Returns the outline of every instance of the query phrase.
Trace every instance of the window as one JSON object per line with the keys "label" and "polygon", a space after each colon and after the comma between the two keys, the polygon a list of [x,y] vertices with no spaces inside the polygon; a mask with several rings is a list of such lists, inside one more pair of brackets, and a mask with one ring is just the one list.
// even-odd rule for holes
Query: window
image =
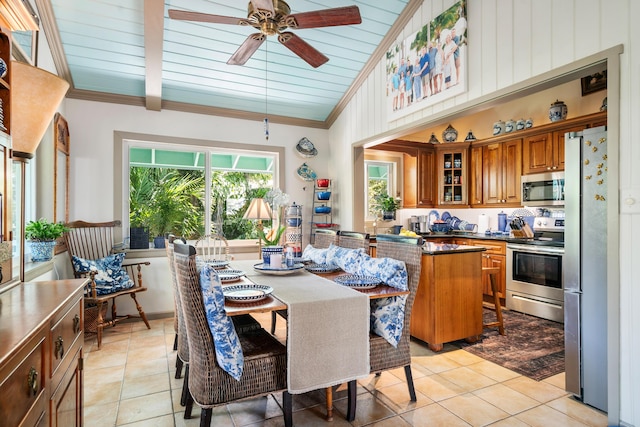
{"label": "window", "polygon": [[122,143],[123,168],[122,173],[123,184],[122,205],[124,231],[129,226],[144,226],[149,228],[150,237],[161,236],[166,232],[172,232],[190,238],[196,238],[209,230],[221,233],[228,239],[256,238],[254,224],[242,218],[251,198],[262,197],[270,189],[278,186],[280,175],[279,164],[284,153],[282,149],[273,147],[247,146],[247,149],[238,149],[238,144],[233,144],[234,148],[222,143],[194,144],[181,140],[174,142],[159,142],[150,137],[148,141],[123,138]]}
{"label": "window", "polygon": [[396,171],[396,163],[389,161],[381,161],[365,160],[365,171],[366,175],[365,179],[366,185],[365,210],[367,213],[367,220],[374,220],[380,213],[374,203],[375,196],[379,194],[388,194],[394,196],[396,193],[396,183],[394,178]]}

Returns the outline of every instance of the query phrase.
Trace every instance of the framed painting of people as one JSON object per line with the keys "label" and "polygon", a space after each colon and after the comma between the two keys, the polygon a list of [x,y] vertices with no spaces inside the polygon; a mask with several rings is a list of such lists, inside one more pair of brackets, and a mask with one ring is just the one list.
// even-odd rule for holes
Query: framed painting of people
{"label": "framed painting of people", "polygon": [[386,77],[386,104],[387,116],[391,122],[411,113],[465,92],[467,88],[467,50],[468,44],[466,10],[466,0],[461,0],[453,5],[407,37],[394,42],[385,55]]}

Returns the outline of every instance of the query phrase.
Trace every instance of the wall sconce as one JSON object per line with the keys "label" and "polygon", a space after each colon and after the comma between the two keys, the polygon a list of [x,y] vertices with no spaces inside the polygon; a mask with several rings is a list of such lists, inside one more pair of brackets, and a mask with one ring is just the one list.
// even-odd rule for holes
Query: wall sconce
{"label": "wall sconce", "polygon": [[10,78],[11,92],[11,108],[10,113],[11,121],[10,130],[12,138],[13,156],[27,159],[32,158],[57,109],[69,88],[69,83],[55,75],[46,71],[22,62],[12,61]]}

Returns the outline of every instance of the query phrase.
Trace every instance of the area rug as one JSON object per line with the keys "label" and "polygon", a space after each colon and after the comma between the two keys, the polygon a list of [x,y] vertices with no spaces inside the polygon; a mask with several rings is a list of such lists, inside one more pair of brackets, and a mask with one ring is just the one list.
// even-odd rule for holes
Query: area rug
{"label": "area rug", "polygon": [[[455,342],[463,349],[482,358],[538,381],[563,372],[565,368],[564,359],[564,325],[547,320],[513,311],[503,310],[503,314],[506,336],[501,336],[496,328],[484,328],[481,339],[477,342],[472,344],[461,341]],[[491,309],[483,308],[484,323],[489,323],[495,321],[495,312]]]}

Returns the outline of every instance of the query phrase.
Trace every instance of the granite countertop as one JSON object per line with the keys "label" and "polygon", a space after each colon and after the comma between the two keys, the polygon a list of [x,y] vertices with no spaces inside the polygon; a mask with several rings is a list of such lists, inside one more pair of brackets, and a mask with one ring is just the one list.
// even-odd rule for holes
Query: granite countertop
{"label": "granite countertop", "polygon": [[482,240],[494,240],[509,243],[537,245],[560,247],[564,247],[564,242],[560,241],[537,240],[522,238],[517,238],[506,235],[493,235],[489,236],[484,234],[466,234],[461,233],[457,234],[420,234],[427,243],[430,239],[455,238],[460,238]]}
{"label": "granite countertop", "polygon": [[436,255],[449,254],[469,252],[479,252],[487,250],[480,246],[475,246],[461,245],[446,243],[440,243],[430,242],[427,240],[423,246],[423,255]]}

